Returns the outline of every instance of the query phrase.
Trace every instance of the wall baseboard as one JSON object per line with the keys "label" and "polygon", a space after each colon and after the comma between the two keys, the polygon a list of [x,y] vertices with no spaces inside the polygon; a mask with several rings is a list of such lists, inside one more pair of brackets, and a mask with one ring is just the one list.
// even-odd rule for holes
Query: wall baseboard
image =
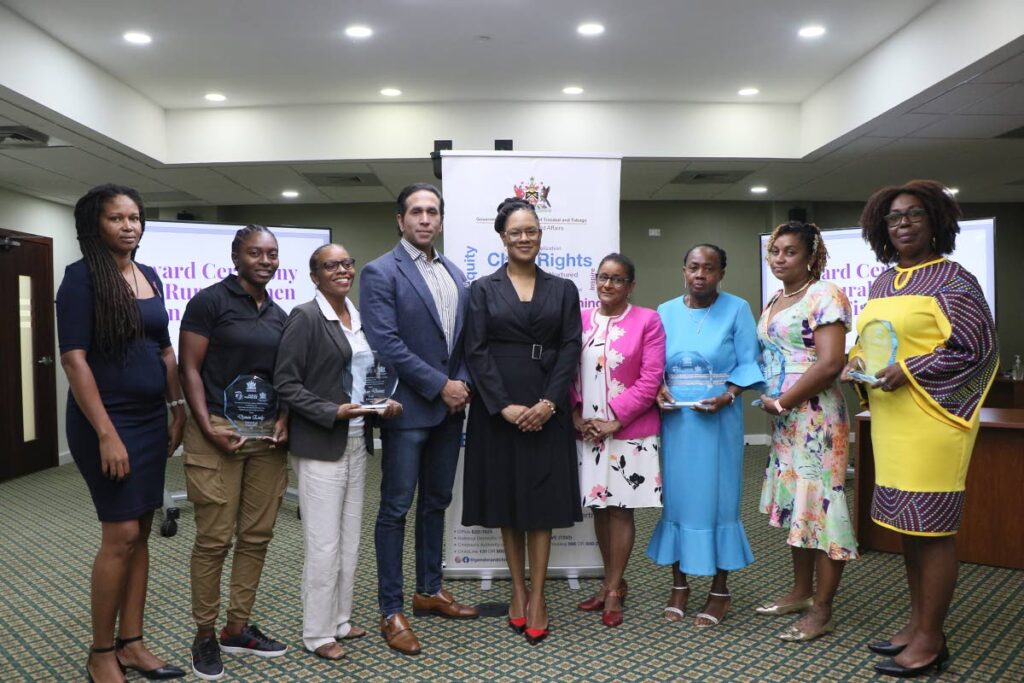
{"label": "wall baseboard", "polygon": [[73,461],[70,451],[63,451],[58,454],[58,466],[61,466],[72,463]]}

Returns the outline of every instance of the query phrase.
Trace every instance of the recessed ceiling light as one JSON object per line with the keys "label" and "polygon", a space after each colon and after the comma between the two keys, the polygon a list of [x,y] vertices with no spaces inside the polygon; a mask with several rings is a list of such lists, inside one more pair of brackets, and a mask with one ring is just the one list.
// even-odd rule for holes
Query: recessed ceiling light
{"label": "recessed ceiling light", "polygon": [[808,25],[799,29],[798,34],[801,38],[817,38],[823,36],[826,32],[825,27],[818,25]]}
{"label": "recessed ceiling light", "polygon": [[138,45],[146,45],[152,42],[151,36],[145,33],[136,31],[131,31],[123,34],[123,39],[127,42]]}
{"label": "recessed ceiling light", "polygon": [[954,196],[958,194],[960,190],[958,188],[954,187],[949,187],[948,189],[947,187],[947,192],[952,196]]}
{"label": "recessed ceiling light", "polygon": [[752,87],[748,87],[739,90],[737,95],[748,97],[757,95],[760,92],[759,89]]}
{"label": "recessed ceiling light", "polygon": [[562,89],[562,93],[569,95],[578,95],[584,93],[584,88],[577,86],[567,86]]}
{"label": "recessed ceiling light", "polygon": [[402,91],[396,88],[384,88],[380,90],[380,94],[389,97],[396,97],[401,95]]}
{"label": "recessed ceiling light", "polygon": [[360,39],[370,37],[373,35],[373,31],[370,27],[362,25],[352,25],[345,28],[345,33],[348,37]]}
{"label": "recessed ceiling light", "polygon": [[758,185],[760,186],[752,186],[749,191],[754,194],[762,194],[767,193],[768,189],[767,187]]}
{"label": "recessed ceiling light", "polygon": [[214,102],[222,102],[226,101],[227,97],[220,93],[212,92],[204,95],[204,97],[207,101]]}
{"label": "recessed ceiling light", "polygon": [[580,35],[587,36],[595,36],[603,34],[606,28],[602,24],[594,22],[588,22],[579,25],[577,30]]}
{"label": "recessed ceiling light", "polygon": [[285,198],[295,198],[299,197],[300,193],[294,190],[285,190],[281,192],[281,196]]}

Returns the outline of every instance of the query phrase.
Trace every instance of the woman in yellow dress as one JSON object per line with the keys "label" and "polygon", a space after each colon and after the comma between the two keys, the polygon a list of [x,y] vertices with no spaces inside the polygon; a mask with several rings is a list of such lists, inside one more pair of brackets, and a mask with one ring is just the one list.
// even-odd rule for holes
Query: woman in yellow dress
{"label": "woman in yellow dress", "polygon": [[[852,373],[867,370],[870,381],[858,381],[858,390],[870,403],[876,475],[871,515],[874,522],[901,534],[911,600],[910,621],[888,640],[869,644],[870,651],[891,657],[874,667],[881,674],[906,677],[942,669],[950,657],[942,627],[953,595],[958,571],[955,538],[964,505],[966,472],[979,426],[979,409],[996,373],[998,359],[996,335],[991,314],[975,276],[943,256],[954,251],[961,213],[951,194],[936,181],[919,180],[880,190],[869,199],[860,219],[864,236],[881,263],[896,263],[872,283],[868,303],[857,319],[859,339],[841,379],[849,381]],[[895,363],[887,362],[895,349]]]}

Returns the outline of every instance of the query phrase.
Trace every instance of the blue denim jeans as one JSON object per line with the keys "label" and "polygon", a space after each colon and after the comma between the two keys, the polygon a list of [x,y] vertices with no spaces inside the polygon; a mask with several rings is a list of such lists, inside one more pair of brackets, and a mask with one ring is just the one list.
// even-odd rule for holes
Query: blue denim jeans
{"label": "blue denim jeans", "polygon": [[381,429],[382,461],[381,500],[375,527],[375,543],[377,564],[379,605],[382,615],[386,616],[403,611],[403,549],[406,518],[418,485],[419,493],[415,522],[416,586],[418,593],[433,594],[441,589],[444,516],[452,497],[452,490],[459,454],[463,417],[462,413],[447,418],[433,428],[413,429]]}

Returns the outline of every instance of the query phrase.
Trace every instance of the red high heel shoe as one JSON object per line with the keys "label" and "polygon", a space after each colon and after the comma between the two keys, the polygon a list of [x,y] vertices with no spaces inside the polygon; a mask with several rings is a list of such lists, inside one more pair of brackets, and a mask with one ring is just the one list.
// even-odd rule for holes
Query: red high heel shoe
{"label": "red high heel shoe", "polygon": [[507,616],[508,626],[521,635],[526,630],[527,618],[525,612],[528,608],[529,604],[529,593],[527,593],[527,598],[525,604],[523,617],[515,617]]}
{"label": "red high heel shoe", "polygon": [[548,627],[541,629],[526,627],[524,633],[526,640],[532,645],[538,644],[548,636],[550,632]]}
{"label": "red high heel shoe", "polygon": [[602,614],[602,622],[609,627],[615,627],[621,625],[624,620],[622,608],[624,606],[625,598],[624,591],[609,590],[606,594],[607,597],[617,597],[620,601],[620,609],[616,610],[604,610]]}
{"label": "red high heel shoe", "polygon": [[[578,611],[593,612],[604,610],[605,599],[603,596],[607,595],[608,590],[606,585],[602,582],[601,589],[597,595],[591,597],[578,603],[577,607]],[[624,600],[628,592],[628,587],[625,579],[622,579],[619,590],[620,598]]]}

